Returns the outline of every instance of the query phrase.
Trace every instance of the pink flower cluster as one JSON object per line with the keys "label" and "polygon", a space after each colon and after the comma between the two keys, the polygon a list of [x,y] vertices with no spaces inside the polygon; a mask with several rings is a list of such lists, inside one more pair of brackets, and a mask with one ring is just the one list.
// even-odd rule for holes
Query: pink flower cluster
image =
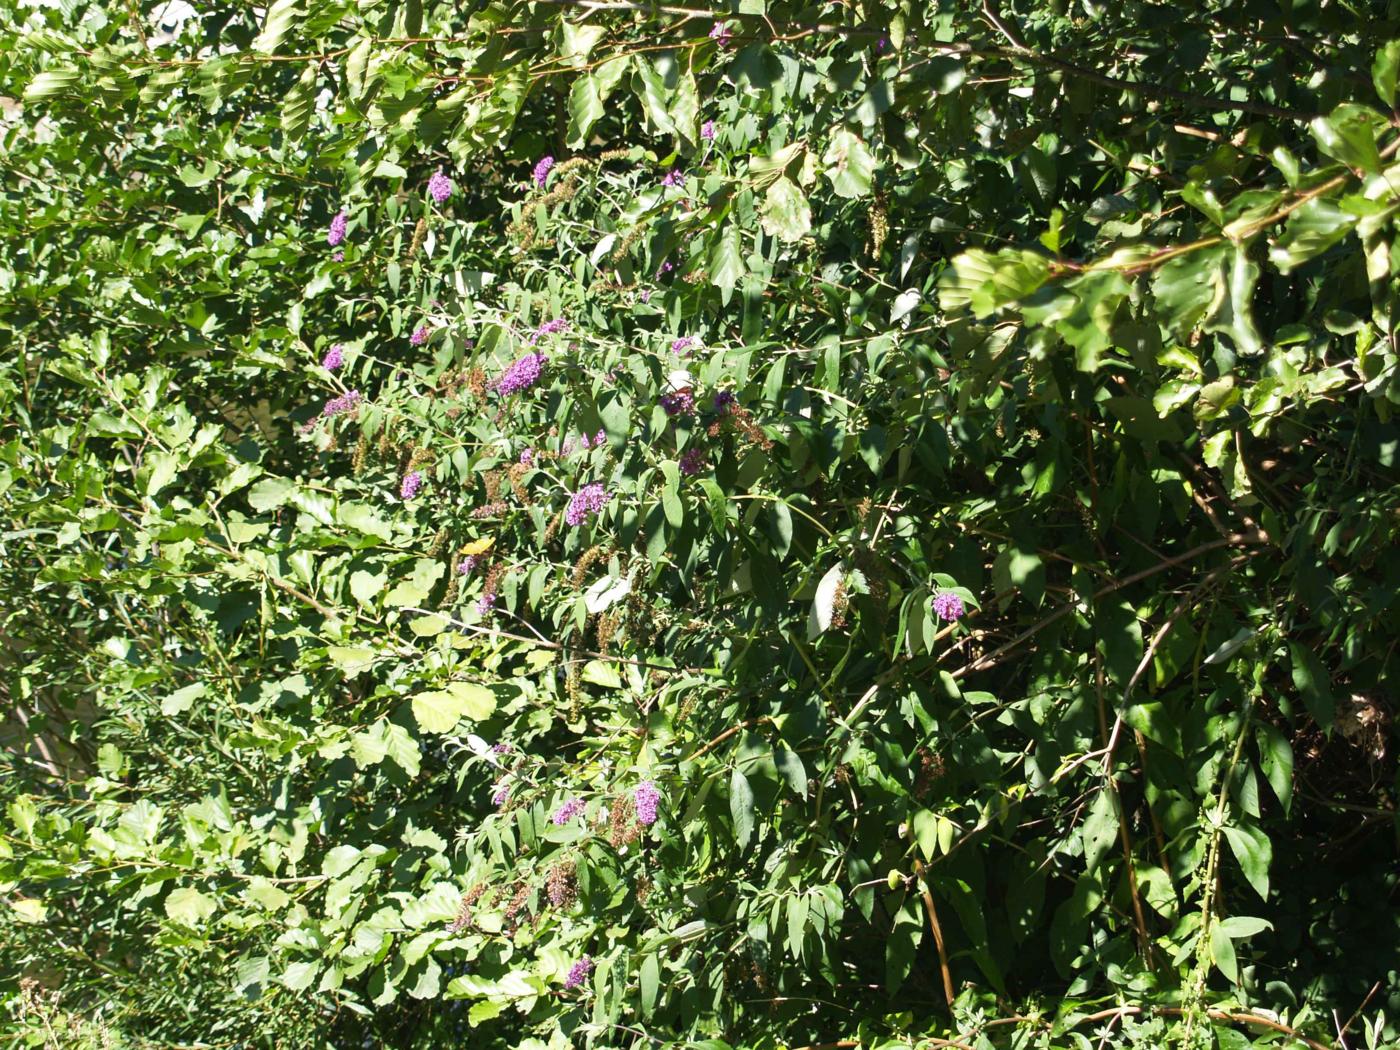
{"label": "pink flower cluster", "polygon": [[587,519],[588,515],[600,513],[611,499],[611,494],[607,492],[603,485],[595,482],[586,485],[572,495],[565,513],[566,522],[573,527],[577,527]]}
{"label": "pink flower cluster", "polygon": [[590,437],[586,434],[581,434],[576,441],[572,435],[566,437],[561,447],[561,453],[566,456],[571,454],[575,451],[587,451],[591,448],[602,448],[606,442],[606,435],[603,430],[599,430],[590,443]]}
{"label": "pink flower cluster", "polygon": [[933,600],[933,611],[944,621],[955,621],[964,615],[965,609],[962,599],[952,592],[944,591],[937,594]]}
{"label": "pink flower cluster", "polygon": [[649,826],[655,823],[658,813],[657,807],[661,797],[659,790],[653,781],[647,780],[638,785],[633,794],[636,816],[639,823]]}
{"label": "pink flower cluster", "polygon": [[356,390],[351,390],[341,396],[328,400],[323,408],[322,413],[323,417],[332,417],[352,410],[357,407],[361,400],[361,394]]}
{"label": "pink flower cluster", "polygon": [[571,990],[581,986],[593,968],[593,962],[588,956],[584,956],[572,965],[566,976],[564,984],[565,989]]}
{"label": "pink flower cluster", "polygon": [[337,247],[345,240],[347,229],[347,213],[342,209],[331,220],[326,238],[328,246],[333,248]]}
{"label": "pink flower cluster", "polygon": [[538,381],[542,373],[543,366],[547,360],[545,355],[537,353],[530,353],[519,358],[509,366],[496,382],[495,389],[500,395],[508,395],[528,389]]}
{"label": "pink flower cluster", "polygon": [[554,334],[568,330],[570,326],[568,319],[561,317],[545,322],[538,326],[527,341],[533,345],[542,335]]}
{"label": "pink flower cluster", "polygon": [[551,817],[552,823],[557,826],[562,826],[568,823],[585,810],[585,803],[579,799],[571,798],[558,808]]}
{"label": "pink flower cluster", "polygon": [[695,402],[693,390],[689,388],[684,388],[672,393],[661,395],[660,404],[669,416],[690,415],[695,412]]}
{"label": "pink flower cluster", "polygon": [[706,458],[704,450],[696,445],[684,451],[679,461],[679,468],[681,475],[692,476],[701,472],[706,465]]}
{"label": "pink flower cluster", "polygon": [[443,173],[441,167],[430,177],[427,188],[434,201],[439,204],[444,203],[451,195],[453,191],[453,183]]}

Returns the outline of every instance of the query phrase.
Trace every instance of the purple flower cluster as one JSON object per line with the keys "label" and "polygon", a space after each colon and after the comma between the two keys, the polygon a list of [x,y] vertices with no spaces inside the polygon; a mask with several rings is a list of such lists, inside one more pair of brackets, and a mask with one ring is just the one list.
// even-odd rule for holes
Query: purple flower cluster
{"label": "purple flower cluster", "polygon": [[533,463],[535,454],[534,449],[528,447],[521,452],[519,459],[520,464],[528,466]]}
{"label": "purple flower cluster", "polygon": [[572,435],[566,437],[561,447],[561,453],[566,456],[577,450],[582,451],[587,451],[591,448],[602,448],[606,441],[605,431],[600,429],[591,441],[587,434],[580,434],[576,441]]}
{"label": "purple flower cluster", "polygon": [[547,359],[545,355],[537,353],[530,353],[519,358],[509,366],[496,382],[495,389],[500,395],[508,395],[528,389],[538,381],[542,373],[543,366]]}
{"label": "purple flower cluster", "polygon": [[329,348],[322,361],[322,365],[325,369],[333,371],[341,367],[344,361],[343,352],[343,347],[339,344],[335,344]]}
{"label": "purple flower cluster", "polygon": [[361,399],[361,394],[356,390],[351,390],[341,396],[328,400],[323,408],[322,413],[323,417],[332,417],[352,410],[358,405]]}
{"label": "purple flower cluster", "polygon": [[347,213],[342,209],[331,219],[326,238],[328,246],[333,248],[337,247],[345,240],[347,229]]}
{"label": "purple flower cluster", "polygon": [[431,330],[425,323],[416,328],[411,335],[410,340],[410,344],[416,347],[424,344],[428,340]]}
{"label": "purple flower cluster", "polygon": [[636,815],[638,822],[648,826],[654,824],[657,819],[657,807],[661,797],[660,793],[654,782],[648,780],[640,783],[633,793]]}
{"label": "purple flower cluster", "polygon": [[332,257],[334,261],[339,262],[344,261],[344,249],[335,251]]}
{"label": "purple flower cluster", "polygon": [[593,967],[593,962],[588,956],[584,956],[573,964],[568,972],[564,984],[565,989],[570,990],[577,988],[585,981]]}
{"label": "purple flower cluster", "polygon": [[499,742],[491,748],[493,754],[501,755],[509,753],[512,749],[511,744],[504,742]]}
{"label": "purple flower cluster", "polygon": [[577,527],[585,521],[588,515],[600,513],[612,498],[601,483],[594,482],[586,485],[572,495],[565,513],[566,522],[573,527]]}
{"label": "purple flower cluster", "polygon": [[429,179],[427,188],[429,193],[436,203],[440,204],[446,201],[451,195],[453,191],[453,183],[443,173],[440,167]]}
{"label": "purple flower cluster", "polygon": [[683,337],[673,340],[670,349],[672,354],[678,356],[687,351],[696,344],[696,340],[690,337]]}
{"label": "purple flower cluster", "polygon": [[532,346],[541,336],[565,331],[569,329],[570,323],[568,319],[560,317],[543,323],[537,327],[528,340]]}
{"label": "purple flower cluster", "polygon": [[414,470],[406,474],[402,479],[400,492],[401,498],[405,501],[409,501],[417,495],[423,484],[423,476],[420,471]]}
{"label": "purple flower cluster", "polygon": [[718,45],[723,46],[727,45],[732,35],[725,22],[720,21],[715,23],[710,32],[709,37],[717,42]]}
{"label": "purple flower cluster", "polygon": [[737,399],[733,392],[728,390],[723,390],[716,393],[714,397],[714,407],[716,411],[722,414],[727,413],[732,406],[736,404]]}
{"label": "purple flower cluster", "polygon": [[713,141],[716,135],[717,128],[715,120],[707,120],[702,125],[700,132],[702,140]]}
{"label": "purple flower cluster", "polygon": [[583,801],[575,798],[571,798],[558,808],[551,817],[552,823],[557,826],[563,826],[584,811],[585,805]]}
{"label": "purple flower cluster", "polygon": [[660,404],[669,416],[690,415],[695,412],[695,400],[693,390],[687,387],[660,397]]}
{"label": "purple flower cluster", "polygon": [[947,591],[937,593],[933,600],[933,611],[944,621],[954,621],[964,615],[965,609],[962,599],[957,595]]}
{"label": "purple flower cluster", "polygon": [[682,455],[679,461],[679,468],[681,475],[692,476],[701,472],[706,465],[706,458],[704,450],[697,446],[688,449]]}
{"label": "purple flower cluster", "polygon": [[476,613],[481,616],[487,616],[491,612],[495,605],[498,597],[496,593],[492,592],[486,592],[479,598],[475,604]]}
{"label": "purple flower cluster", "polygon": [[680,187],[684,185],[684,173],[679,169],[673,169],[662,178],[661,185],[670,188]]}
{"label": "purple flower cluster", "polygon": [[548,175],[555,163],[553,156],[547,155],[540,159],[534,167],[532,175],[534,180],[538,187],[542,188],[545,186]]}
{"label": "purple flower cluster", "polygon": [[507,780],[502,780],[495,786],[495,790],[492,797],[492,804],[498,808],[506,803],[510,794],[510,786]]}
{"label": "purple flower cluster", "polygon": [[480,564],[480,556],[476,555],[467,555],[458,563],[457,570],[460,575],[467,575],[474,571]]}

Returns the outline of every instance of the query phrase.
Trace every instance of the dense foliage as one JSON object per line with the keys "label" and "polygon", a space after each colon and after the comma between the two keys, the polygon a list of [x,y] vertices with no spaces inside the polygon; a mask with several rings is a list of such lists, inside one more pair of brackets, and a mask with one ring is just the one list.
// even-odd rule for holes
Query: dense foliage
{"label": "dense foliage", "polygon": [[0,849],[0,1010],[13,1045],[106,1046],[859,1047],[1391,1046],[1400,1035],[1395,699],[1400,488],[1398,4],[1329,1],[741,0],[721,12],[641,3],[271,0],[270,6],[125,0],[0,0],[0,151],[0,483],[5,711]]}

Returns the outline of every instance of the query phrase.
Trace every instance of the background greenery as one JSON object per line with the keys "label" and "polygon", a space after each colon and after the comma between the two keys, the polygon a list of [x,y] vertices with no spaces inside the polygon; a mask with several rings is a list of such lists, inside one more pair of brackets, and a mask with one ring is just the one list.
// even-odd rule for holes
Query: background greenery
{"label": "background greenery", "polygon": [[[741,2],[724,12],[629,3],[274,0],[267,9],[222,2],[0,0],[0,231],[0,483],[5,710],[0,851],[0,1040],[15,1046],[933,1047],[1392,1046],[1400,1036],[1395,699],[1400,488],[1396,322],[1400,4],[1334,0]],[[540,381],[517,394],[495,388],[511,361],[544,353]],[[575,526],[565,507],[590,482],[610,498]],[[655,823],[638,821],[642,783],[661,794]],[[966,612],[945,623],[932,601],[951,592]],[[438,170],[454,185],[441,203],[427,189]]]}

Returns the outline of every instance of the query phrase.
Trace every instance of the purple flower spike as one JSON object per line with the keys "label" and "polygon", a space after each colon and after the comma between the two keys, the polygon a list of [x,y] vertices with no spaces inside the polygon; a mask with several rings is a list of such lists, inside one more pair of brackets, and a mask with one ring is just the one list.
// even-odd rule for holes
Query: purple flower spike
{"label": "purple flower spike", "polygon": [[707,120],[702,125],[700,133],[702,139],[709,141],[713,141],[716,135],[717,128],[715,120]]}
{"label": "purple flower spike", "polygon": [[344,359],[343,354],[343,347],[339,344],[334,344],[328,351],[323,358],[322,365],[327,370],[333,371],[341,367]]}
{"label": "purple flower spike", "polygon": [[345,394],[327,401],[323,408],[322,415],[329,418],[353,410],[359,403],[362,395],[356,390],[351,390]]}
{"label": "purple flower spike", "polygon": [[684,173],[679,169],[674,169],[661,179],[661,185],[669,188],[680,187],[684,185]]}
{"label": "purple flower spike", "polygon": [[565,979],[564,986],[566,990],[572,990],[583,984],[593,967],[593,962],[588,956],[584,956],[572,965]]}
{"label": "purple flower spike", "polygon": [[732,35],[725,22],[715,22],[708,36],[722,47],[727,45]]}
{"label": "purple flower spike", "polygon": [[332,257],[334,261],[339,262],[344,261],[344,249],[335,251]]}
{"label": "purple flower spike", "polygon": [[492,804],[498,808],[505,804],[510,795],[510,786],[508,782],[504,780],[497,784],[492,799]]}
{"label": "purple flower spike", "polygon": [[566,522],[572,527],[576,527],[583,523],[591,513],[595,515],[601,512],[612,498],[602,484],[594,482],[584,486],[572,495],[565,512]]}
{"label": "purple flower spike", "polygon": [[498,597],[494,592],[487,592],[482,595],[475,604],[475,608],[478,614],[482,616],[486,616],[491,612],[495,605]]}
{"label": "purple flower spike", "polygon": [[701,472],[707,463],[704,450],[697,446],[689,449],[680,457],[679,468],[681,475],[692,476]]}
{"label": "purple flower spike", "polygon": [[421,472],[415,470],[408,473],[402,478],[400,494],[402,499],[406,502],[413,499],[418,493],[423,483],[423,476]]}
{"label": "purple flower spike", "polygon": [[568,330],[570,326],[569,319],[560,317],[543,323],[537,328],[527,341],[532,345],[537,342],[540,337],[544,335],[554,334]]}
{"label": "purple flower spike", "polygon": [[603,446],[606,440],[606,435],[604,430],[600,429],[596,434],[594,438],[594,445],[595,449]]}
{"label": "purple flower spike", "polygon": [[347,229],[347,213],[342,209],[331,220],[327,234],[327,245],[333,248],[337,247],[345,240]]}
{"label": "purple flower spike", "polygon": [[689,388],[684,388],[673,393],[662,395],[659,402],[670,417],[693,414],[695,410],[695,401],[693,391]]}
{"label": "purple flower spike", "polygon": [[553,156],[546,155],[540,159],[534,167],[533,172],[533,178],[538,187],[543,188],[546,183],[548,175],[555,163]]}
{"label": "purple flower spike", "polygon": [[410,342],[412,346],[421,346],[428,340],[431,330],[427,325],[420,325],[412,334],[410,338]]}
{"label": "purple flower spike", "polygon": [[480,560],[479,556],[475,555],[468,555],[461,560],[458,564],[457,570],[459,574],[464,575],[470,574],[478,567]]}
{"label": "purple flower spike", "polygon": [[730,408],[736,403],[736,397],[732,391],[723,390],[716,393],[714,397],[714,406],[716,410],[721,413],[727,413]]}
{"label": "purple flower spike", "polygon": [[544,354],[532,353],[519,358],[509,366],[496,382],[495,387],[499,394],[508,395],[528,389],[538,381],[542,373],[543,366],[547,359]]}
{"label": "purple flower spike", "polygon": [[519,459],[520,464],[528,466],[533,464],[535,454],[533,448],[527,448],[521,452]]}
{"label": "purple flower spike", "polygon": [[633,794],[637,820],[644,825],[651,826],[657,819],[657,807],[661,797],[660,793],[654,782],[647,780],[638,785]]}
{"label": "purple flower spike", "polygon": [[943,591],[936,595],[933,601],[934,612],[944,621],[955,621],[964,615],[965,609],[962,599],[952,592]]}
{"label": "purple flower spike", "polygon": [[428,191],[436,203],[442,204],[450,197],[453,191],[453,183],[443,173],[440,167],[430,178],[428,184]]}
{"label": "purple flower spike", "polygon": [[557,826],[563,826],[584,811],[585,805],[580,799],[571,798],[556,810],[551,819],[553,824]]}

